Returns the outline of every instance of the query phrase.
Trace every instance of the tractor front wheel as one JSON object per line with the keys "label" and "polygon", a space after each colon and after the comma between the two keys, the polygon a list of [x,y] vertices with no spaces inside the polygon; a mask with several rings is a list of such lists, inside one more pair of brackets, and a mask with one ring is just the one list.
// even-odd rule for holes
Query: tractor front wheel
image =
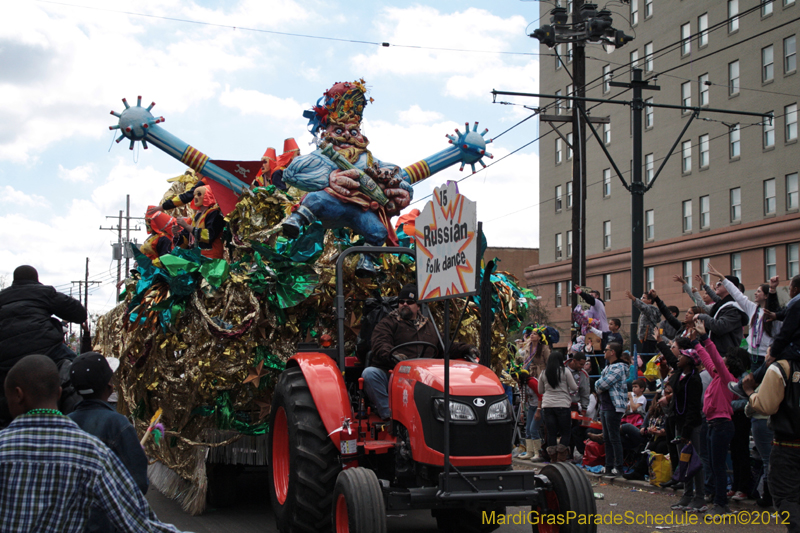
{"label": "tractor front wheel", "polygon": [[302,371],[299,367],[291,367],[282,373],[275,388],[269,420],[270,431],[269,436],[270,466],[269,471],[269,490],[272,507],[279,530],[284,533],[329,531],[335,481],[341,468],[337,449],[327,434]]}
{"label": "tractor front wheel", "polygon": [[[546,466],[541,470],[540,474],[548,478],[552,485],[552,490],[546,491],[544,495],[549,512],[545,514],[542,508],[535,506],[531,509],[535,512],[532,521],[532,533],[597,533],[597,526],[593,519],[596,512],[596,504],[591,484],[585,474],[575,465],[568,463],[554,463]],[[568,512],[574,512],[576,517],[569,522],[565,520]]]}
{"label": "tractor front wheel", "polygon": [[387,529],[385,506],[379,481],[375,473],[371,470],[359,467],[354,467],[342,471],[337,477],[334,493],[334,506],[332,514],[333,533],[386,533]]}

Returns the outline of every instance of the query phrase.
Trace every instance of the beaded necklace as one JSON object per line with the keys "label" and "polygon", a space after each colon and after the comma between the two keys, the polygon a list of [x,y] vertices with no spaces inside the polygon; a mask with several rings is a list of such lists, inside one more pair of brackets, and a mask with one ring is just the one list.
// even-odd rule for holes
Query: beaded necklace
{"label": "beaded necklace", "polygon": [[25,414],[31,415],[40,414],[63,415],[60,411],[56,409],[42,408],[37,408],[29,411]]}

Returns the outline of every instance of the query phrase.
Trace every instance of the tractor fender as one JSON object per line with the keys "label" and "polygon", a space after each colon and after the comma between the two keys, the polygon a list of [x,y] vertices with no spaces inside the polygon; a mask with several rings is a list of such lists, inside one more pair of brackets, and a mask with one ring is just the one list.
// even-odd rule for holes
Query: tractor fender
{"label": "tractor fender", "polygon": [[[311,394],[321,419],[329,436],[337,449],[341,449],[341,441],[342,431],[346,434],[348,430],[343,428],[346,419],[352,422],[353,416],[350,401],[342,374],[334,360],[326,354],[311,352],[305,352],[294,355],[287,363],[287,368],[293,366],[299,366],[309,386]],[[352,435],[354,440],[356,437],[355,428],[352,428]]]}

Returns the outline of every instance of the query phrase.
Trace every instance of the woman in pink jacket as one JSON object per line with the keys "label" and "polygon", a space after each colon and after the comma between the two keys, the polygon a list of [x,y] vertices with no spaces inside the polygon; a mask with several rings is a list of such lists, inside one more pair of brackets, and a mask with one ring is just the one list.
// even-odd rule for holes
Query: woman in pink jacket
{"label": "woman in pink jacket", "polygon": [[703,409],[709,427],[707,444],[709,452],[714,488],[714,506],[709,515],[720,515],[732,513],[727,505],[727,484],[726,461],[729,446],[734,434],[734,426],[732,420],[733,410],[731,404],[734,396],[727,386],[729,382],[736,379],[728,368],[726,360],[718,352],[716,347],[706,334],[705,323],[701,320],[695,318],[695,329],[699,337],[693,341],[693,347],[697,352],[706,369],[712,377],[712,382],[706,387]]}

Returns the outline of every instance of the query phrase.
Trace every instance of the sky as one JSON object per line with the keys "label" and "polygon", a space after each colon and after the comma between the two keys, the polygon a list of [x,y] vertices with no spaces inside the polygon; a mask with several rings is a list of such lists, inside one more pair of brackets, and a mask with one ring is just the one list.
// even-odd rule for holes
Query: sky
{"label": "sky", "polygon": [[[476,121],[495,141],[486,148],[495,157],[488,168],[476,174],[453,167],[415,186],[413,207],[422,208],[432,189],[448,180],[459,180],[460,193],[477,202],[477,212],[490,246],[538,248],[538,143],[538,119],[517,123],[531,115],[537,99],[498,97],[514,105],[493,104],[492,90],[537,92],[539,42],[527,36],[539,18],[539,2],[502,0],[490,3],[481,1],[365,2],[268,0],[214,1],[159,0],[128,3],[86,0],[71,2],[20,0],[7,3],[0,18],[0,266],[0,286],[10,284],[14,268],[25,263],[38,268],[40,281],[68,294],[84,276],[88,257],[90,281],[89,312],[102,314],[114,307],[116,270],[111,247],[118,233],[99,229],[115,226],[130,194],[131,216],[142,217],[147,206],[158,202],[169,185],[165,180],[185,172],[186,166],[155,148],[129,150],[129,140],[116,144],[111,111],[123,111],[122,97],[134,104],[140,94],[145,105],[156,102],[153,114],[166,118],[162,128],[217,160],[258,160],[269,145],[281,149],[285,138],[294,136],[303,154],[313,149],[303,114],[334,82],[364,79],[374,102],[365,109],[362,127],[375,157],[404,167],[448,147],[445,135]],[[130,235],[141,243],[147,236],[142,229]]]}

